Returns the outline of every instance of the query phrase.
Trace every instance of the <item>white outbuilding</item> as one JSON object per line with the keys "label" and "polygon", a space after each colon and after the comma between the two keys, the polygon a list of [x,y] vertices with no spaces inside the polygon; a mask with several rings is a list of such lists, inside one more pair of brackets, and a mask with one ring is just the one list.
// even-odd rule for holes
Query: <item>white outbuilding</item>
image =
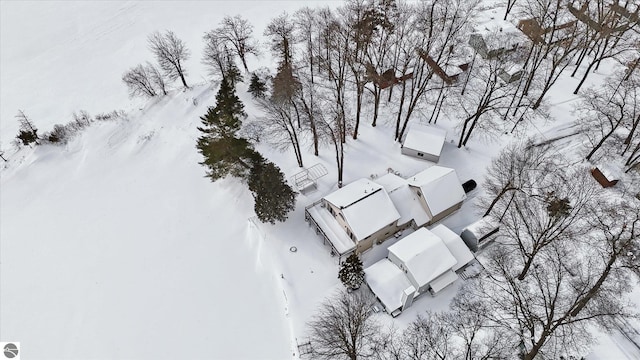
{"label": "white outbuilding", "polygon": [[415,157],[437,163],[439,160],[444,144],[446,135],[446,131],[433,125],[426,125],[414,123],[408,129],[402,143],[401,152],[402,154]]}

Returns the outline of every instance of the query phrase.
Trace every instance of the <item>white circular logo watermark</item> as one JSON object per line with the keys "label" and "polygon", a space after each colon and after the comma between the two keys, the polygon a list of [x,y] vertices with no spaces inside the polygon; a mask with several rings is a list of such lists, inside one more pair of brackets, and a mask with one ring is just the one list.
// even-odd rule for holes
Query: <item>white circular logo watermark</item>
{"label": "white circular logo watermark", "polygon": [[4,358],[17,360],[20,358],[19,355],[19,343],[6,342],[2,342],[1,345],[3,349],[3,352]]}

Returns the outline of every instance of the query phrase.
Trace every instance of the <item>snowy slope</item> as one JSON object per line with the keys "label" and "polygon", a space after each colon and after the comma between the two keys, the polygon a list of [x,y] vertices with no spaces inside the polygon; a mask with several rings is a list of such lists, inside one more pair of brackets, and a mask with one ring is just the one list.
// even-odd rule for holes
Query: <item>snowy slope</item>
{"label": "snowy slope", "polygon": [[[261,36],[269,20],[285,11],[291,14],[303,4],[295,1],[30,1],[2,1],[0,4],[0,140],[5,148],[18,131],[14,116],[19,108],[24,110],[42,130],[49,130],[53,124],[69,122],[73,112],[83,109],[93,114],[139,106],[142,102],[128,99],[126,89],[121,80],[122,73],[141,62],[154,60],[147,46],[147,36],[154,31],[172,30],[184,41],[191,52],[191,57],[185,64],[188,84],[204,82],[208,74],[201,62],[203,44],[202,37],[205,32],[214,29],[224,16],[240,14],[254,25],[254,32],[260,41],[267,41]],[[269,63],[269,55],[266,51],[262,58],[248,57],[249,67],[253,70],[263,62]],[[339,5],[334,1],[309,0],[303,3],[308,6]]]}
{"label": "snowy slope", "polygon": [[2,283],[0,337],[22,342],[25,358],[189,358],[285,358],[288,351],[288,331],[283,320],[283,305],[273,285],[274,277],[259,266],[258,253],[252,246],[247,218],[253,214],[251,196],[243,185],[234,180],[212,183],[204,177],[195,148],[196,124],[205,106],[195,107],[179,96],[164,101],[126,121],[94,125],[65,148],[42,146],[26,156],[25,164],[8,168],[2,174],[2,190],[0,199]]}

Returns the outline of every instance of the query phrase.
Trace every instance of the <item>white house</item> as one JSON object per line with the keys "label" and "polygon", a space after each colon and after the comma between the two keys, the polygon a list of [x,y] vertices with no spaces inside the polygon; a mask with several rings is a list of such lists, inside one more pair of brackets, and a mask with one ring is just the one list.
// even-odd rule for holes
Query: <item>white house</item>
{"label": "white house", "polygon": [[341,256],[354,251],[360,253],[372,247],[374,243],[383,241],[397,230],[397,224],[400,216],[389,196],[382,186],[367,179],[359,179],[326,196],[306,209],[306,218],[314,223],[325,239],[330,242],[334,250]]}
{"label": "white house", "polygon": [[[365,280],[372,291],[383,305],[388,313],[395,316],[412,304],[414,298],[428,292],[434,295],[457,280],[459,276],[454,272],[465,267],[474,257],[457,235],[442,225],[438,225],[436,232],[420,228],[388,248],[388,256],[365,269]],[[445,240],[435,233],[443,235]]]}
{"label": "white house", "polygon": [[347,185],[305,208],[305,219],[314,226],[317,233],[322,235],[324,242],[330,244],[335,255],[339,255],[340,259],[353,252],[362,253],[376,244],[381,243],[399,231],[410,227],[414,229],[423,226],[433,224],[460,208],[465,194],[454,170],[438,166],[433,166],[407,179],[394,174],[386,174],[374,180],[361,179]]}
{"label": "white house", "polygon": [[428,223],[431,219],[421,204],[421,200],[413,190],[409,186],[407,180],[393,173],[389,173],[375,179],[375,182],[383,186],[389,195],[400,215],[398,222],[398,228],[410,227],[415,228],[420,227]]}
{"label": "white house", "polygon": [[407,155],[438,163],[444,144],[446,135],[446,131],[435,126],[429,125],[424,125],[415,123],[410,126],[405,135],[401,148],[401,153]]}
{"label": "white house", "polygon": [[454,212],[461,207],[466,195],[458,177],[454,169],[437,166],[432,166],[407,179],[409,186],[416,194],[420,200],[421,204],[427,213],[430,220],[427,224],[432,224],[440,220]]}

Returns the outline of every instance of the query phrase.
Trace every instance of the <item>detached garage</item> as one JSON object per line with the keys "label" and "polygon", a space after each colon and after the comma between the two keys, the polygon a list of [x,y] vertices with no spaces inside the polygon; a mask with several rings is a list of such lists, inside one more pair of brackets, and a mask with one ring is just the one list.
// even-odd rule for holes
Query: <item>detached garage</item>
{"label": "detached garage", "polygon": [[435,126],[418,124],[415,123],[410,126],[402,143],[401,152],[402,154],[419,158],[437,163],[439,159],[445,141],[446,131]]}

